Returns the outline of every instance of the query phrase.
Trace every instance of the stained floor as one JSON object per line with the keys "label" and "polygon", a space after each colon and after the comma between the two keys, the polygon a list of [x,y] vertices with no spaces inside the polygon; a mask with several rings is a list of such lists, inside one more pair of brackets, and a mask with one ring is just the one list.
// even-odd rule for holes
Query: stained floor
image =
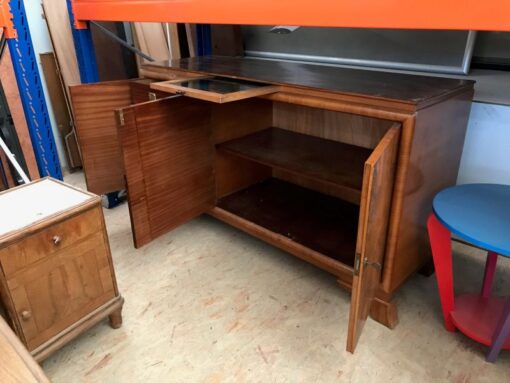
{"label": "stained floor", "polygon": [[[489,383],[510,382],[510,351],[503,351],[495,365],[484,362],[485,348],[456,333],[448,333],[443,329],[435,279],[416,275],[397,294],[400,323],[394,331],[368,320],[355,355],[350,355],[345,349],[350,298],[329,274],[207,216],[197,218],[139,250],[133,249],[128,211],[125,205],[104,211],[120,290],[125,299],[123,327],[115,331],[104,321],[73,341],[44,362],[44,369],[53,382],[362,382],[414,382]],[[479,290],[485,258],[483,252],[458,244],[454,246],[457,291]],[[495,291],[508,294],[510,283],[510,263],[505,258],[498,266]],[[80,187],[84,185],[82,174],[72,174],[65,180]]]}

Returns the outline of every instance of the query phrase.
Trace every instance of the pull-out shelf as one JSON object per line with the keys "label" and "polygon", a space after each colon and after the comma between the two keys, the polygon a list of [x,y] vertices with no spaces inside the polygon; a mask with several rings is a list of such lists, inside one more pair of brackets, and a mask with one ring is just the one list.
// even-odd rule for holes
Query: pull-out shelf
{"label": "pull-out shelf", "polygon": [[274,93],[278,90],[278,86],[266,85],[268,84],[233,79],[213,77],[178,80],[172,80],[153,83],[149,86],[153,89],[174,94],[181,94],[185,96],[215,103],[226,103],[269,94]]}

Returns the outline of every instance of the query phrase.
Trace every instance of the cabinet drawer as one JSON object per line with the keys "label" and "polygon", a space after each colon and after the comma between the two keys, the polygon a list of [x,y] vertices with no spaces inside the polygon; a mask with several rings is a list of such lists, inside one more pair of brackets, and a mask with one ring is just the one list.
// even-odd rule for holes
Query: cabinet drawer
{"label": "cabinet drawer", "polygon": [[81,214],[48,227],[15,243],[0,251],[0,261],[6,278],[34,263],[53,254],[58,251],[66,248],[97,231],[101,230],[101,225],[102,219],[101,208],[99,206]]}
{"label": "cabinet drawer", "polygon": [[19,271],[12,277],[7,279],[7,284],[14,307],[16,317],[20,325],[27,348],[31,351],[72,325],[91,312],[115,297],[116,292],[113,280],[107,242],[103,231],[99,231],[84,239],[43,259],[36,264]]}

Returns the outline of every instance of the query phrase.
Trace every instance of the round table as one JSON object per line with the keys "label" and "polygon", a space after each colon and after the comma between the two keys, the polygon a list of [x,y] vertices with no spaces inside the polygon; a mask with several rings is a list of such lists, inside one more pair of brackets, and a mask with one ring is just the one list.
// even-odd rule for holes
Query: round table
{"label": "round table", "polygon": [[[433,213],[429,216],[427,224],[446,330],[453,331],[457,329],[474,340],[490,347],[486,360],[494,363],[501,349],[510,349],[510,300],[491,296],[492,286],[498,255],[510,257],[510,185],[484,184],[468,184],[448,188],[437,194],[433,201]],[[451,245],[451,234],[455,234],[459,238],[478,247],[488,250],[488,254],[481,292],[454,296]]]}

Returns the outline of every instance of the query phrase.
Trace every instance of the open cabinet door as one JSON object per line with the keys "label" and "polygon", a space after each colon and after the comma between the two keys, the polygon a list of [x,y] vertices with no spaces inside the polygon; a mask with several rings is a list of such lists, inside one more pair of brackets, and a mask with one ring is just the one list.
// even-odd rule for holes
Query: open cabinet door
{"label": "open cabinet door", "polygon": [[212,208],[214,204],[213,149],[211,137],[211,107],[209,103],[180,96],[173,96],[159,100],[135,105],[118,110],[119,131],[126,175],[131,222],[135,247],[139,248],[159,236]]}
{"label": "open cabinet door", "polygon": [[380,283],[380,277],[385,250],[391,200],[393,190],[395,167],[400,131],[399,125],[395,124],[388,131],[365,163],[360,209],[360,217],[359,221],[351,303],[347,347],[347,351],[354,352],[356,346],[365,322],[369,314],[371,304]]}
{"label": "open cabinet door", "polygon": [[125,188],[123,166],[115,116],[115,109],[131,105],[131,91],[129,81],[114,81],[92,84],[71,86],[70,90],[76,130],[82,159],[86,182],[88,190],[99,195],[121,190]]}

